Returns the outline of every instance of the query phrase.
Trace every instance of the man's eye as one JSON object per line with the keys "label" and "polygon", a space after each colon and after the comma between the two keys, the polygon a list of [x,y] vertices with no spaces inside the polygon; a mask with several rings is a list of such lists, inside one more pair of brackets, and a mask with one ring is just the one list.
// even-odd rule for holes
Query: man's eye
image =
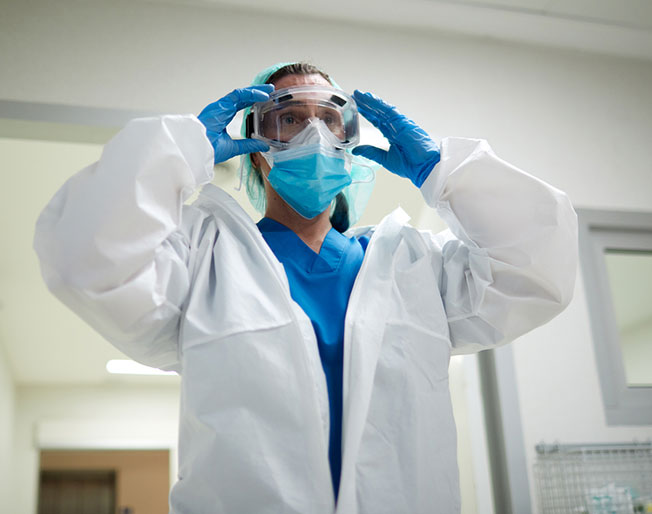
{"label": "man's eye", "polygon": [[296,118],[292,115],[283,115],[280,120],[282,125],[292,125],[296,123]]}

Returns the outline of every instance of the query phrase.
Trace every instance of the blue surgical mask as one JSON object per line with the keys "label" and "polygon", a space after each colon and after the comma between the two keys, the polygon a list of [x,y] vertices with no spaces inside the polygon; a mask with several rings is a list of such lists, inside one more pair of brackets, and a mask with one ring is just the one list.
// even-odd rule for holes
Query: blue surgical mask
{"label": "blue surgical mask", "polygon": [[352,182],[351,173],[351,155],[334,146],[334,136],[322,121],[317,119],[290,141],[291,147],[284,149],[274,149],[263,154],[271,169],[267,179],[276,192],[295,210],[303,217],[310,219],[327,210],[335,196]]}
{"label": "blue surgical mask", "polygon": [[351,167],[350,156],[345,151],[331,148],[318,144],[313,144],[285,150],[272,154],[270,166],[271,170],[267,179],[276,192],[295,210],[305,218],[311,219],[328,209],[335,196],[352,182],[350,171]]}

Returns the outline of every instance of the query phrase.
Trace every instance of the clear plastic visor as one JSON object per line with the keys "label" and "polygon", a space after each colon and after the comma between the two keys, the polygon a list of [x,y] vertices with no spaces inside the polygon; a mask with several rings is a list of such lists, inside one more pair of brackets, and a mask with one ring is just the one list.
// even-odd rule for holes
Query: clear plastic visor
{"label": "clear plastic visor", "polygon": [[291,139],[308,126],[310,120],[320,119],[336,137],[340,148],[348,148],[356,145],[359,140],[359,123],[357,107],[353,98],[340,90],[323,86],[300,86],[275,91],[266,102],[254,104],[252,111],[253,117],[253,137],[264,141],[272,146],[286,147]]}

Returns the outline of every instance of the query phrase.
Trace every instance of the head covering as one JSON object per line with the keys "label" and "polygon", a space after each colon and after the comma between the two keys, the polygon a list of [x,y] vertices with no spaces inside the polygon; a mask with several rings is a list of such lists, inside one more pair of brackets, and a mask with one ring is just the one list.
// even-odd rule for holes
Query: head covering
{"label": "head covering", "polygon": [[[381,166],[376,163],[360,156],[353,156],[351,174],[354,182],[342,191],[348,203],[349,215],[349,225],[353,226],[359,219],[367,204],[375,182],[375,171]],[[242,181],[245,185],[248,197],[256,210],[262,214],[265,212],[266,202],[264,187],[261,181],[256,179],[251,159],[249,154],[243,154],[241,158],[240,172]],[[289,65],[298,64],[294,62],[284,62],[276,64],[265,69],[256,75],[251,84],[252,86],[266,84],[270,77],[279,70]],[[246,121],[253,108],[247,107],[243,113],[243,120],[241,128],[241,134],[243,138],[247,138]],[[330,79],[331,86],[341,89],[334,80]]]}

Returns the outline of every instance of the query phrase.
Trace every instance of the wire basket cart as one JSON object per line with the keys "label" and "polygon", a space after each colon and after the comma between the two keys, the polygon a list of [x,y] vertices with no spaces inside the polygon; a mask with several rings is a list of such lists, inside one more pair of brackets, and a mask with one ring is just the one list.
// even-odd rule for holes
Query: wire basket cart
{"label": "wire basket cart", "polygon": [[534,468],[540,514],[627,514],[652,513],[652,441],[646,443],[550,445],[541,444],[536,446],[537,456]]}

